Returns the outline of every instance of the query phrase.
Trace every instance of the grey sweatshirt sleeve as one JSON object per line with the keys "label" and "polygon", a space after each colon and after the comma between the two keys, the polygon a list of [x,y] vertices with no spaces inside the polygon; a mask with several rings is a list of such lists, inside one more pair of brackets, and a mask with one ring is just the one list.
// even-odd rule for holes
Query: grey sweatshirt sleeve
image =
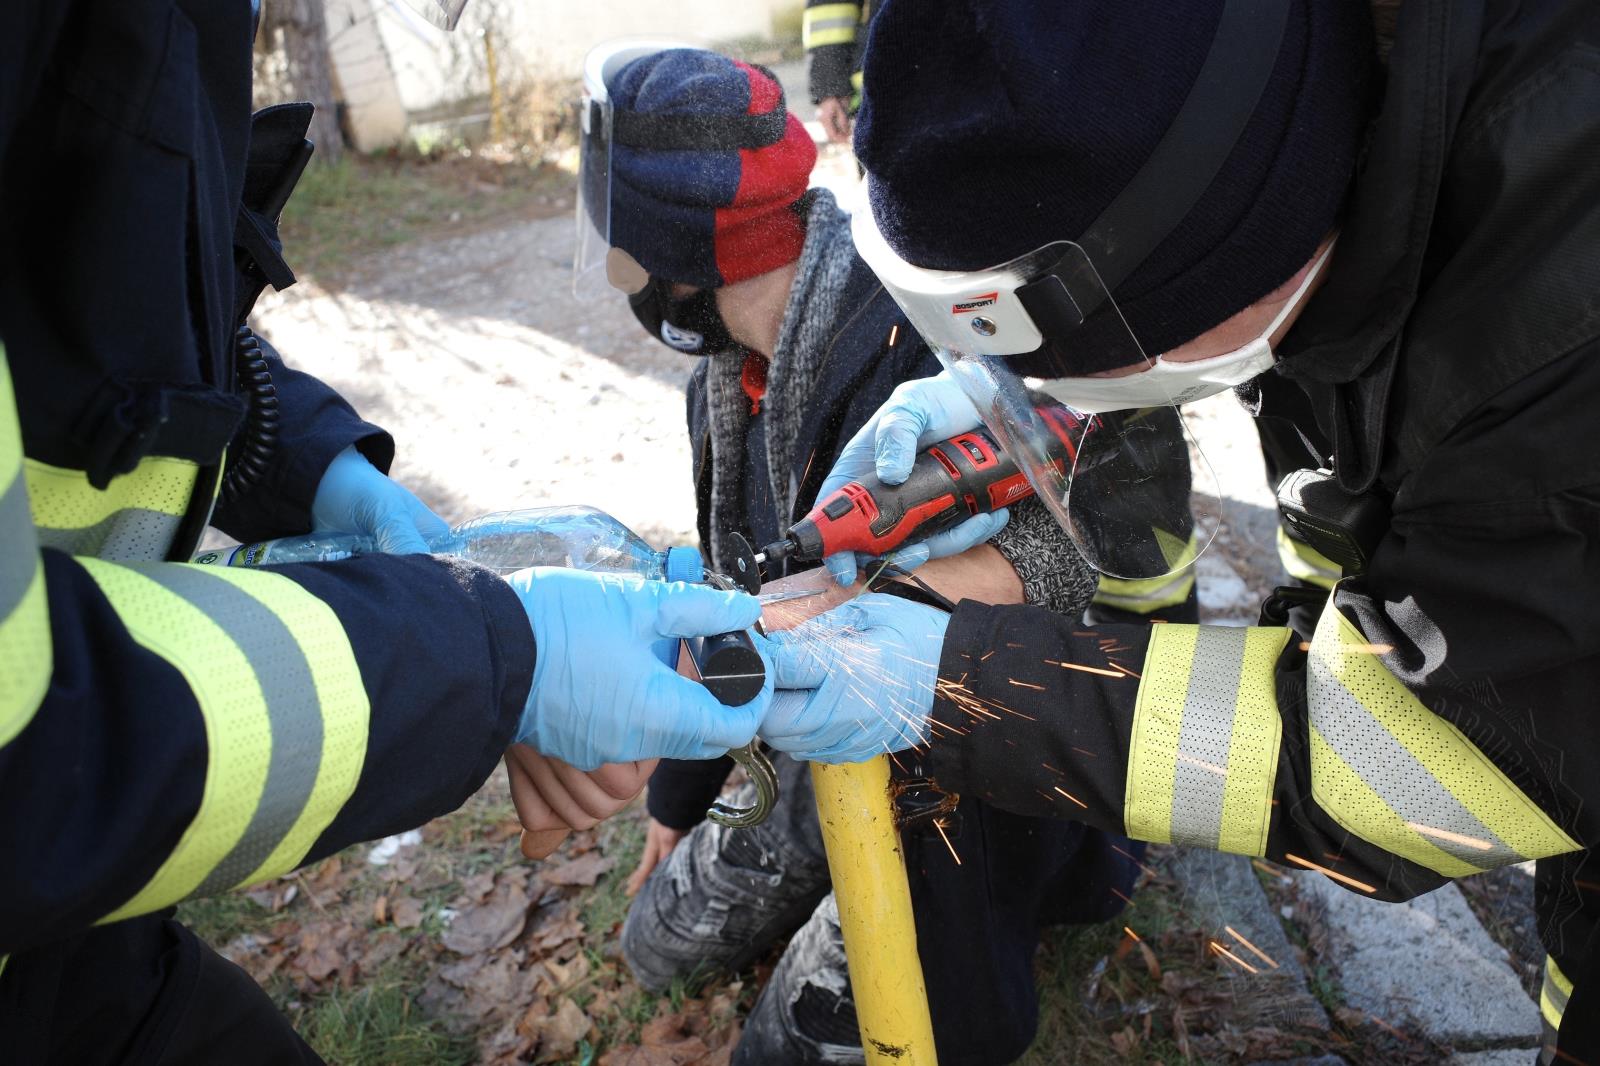
{"label": "grey sweatshirt sleeve", "polygon": [[1097,591],[1098,574],[1082,557],[1068,536],[1043,504],[1035,497],[1012,506],[1008,523],[991,541],[1021,579],[1025,602],[1073,617],[1082,615]]}

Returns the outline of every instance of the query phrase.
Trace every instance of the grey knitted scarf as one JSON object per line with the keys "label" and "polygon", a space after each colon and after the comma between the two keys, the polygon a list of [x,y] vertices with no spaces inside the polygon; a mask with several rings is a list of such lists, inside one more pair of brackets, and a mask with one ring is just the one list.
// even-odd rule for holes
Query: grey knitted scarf
{"label": "grey knitted scarf", "polygon": [[[761,405],[766,417],[766,457],[778,523],[785,526],[794,503],[790,472],[800,427],[818,373],[836,328],[840,297],[855,259],[848,215],[839,209],[830,191],[814,189],[808,215],[807,234],[767,375],[767,391]],[[741,508],[746,465],[746,440],[750,417],[750,402],[742,387],[743,350],[713,354],[706,373],[713,469],[709,522],[713,562],[719,569],[727,566],[726,536]]]}

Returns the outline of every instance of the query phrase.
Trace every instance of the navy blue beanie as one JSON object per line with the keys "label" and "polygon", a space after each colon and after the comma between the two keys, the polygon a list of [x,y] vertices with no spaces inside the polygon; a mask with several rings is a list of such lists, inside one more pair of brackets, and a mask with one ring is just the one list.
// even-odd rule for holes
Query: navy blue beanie
{"label": "navy blue beanie", "polygon": [[[871,22],[855,150],[869,176],[870,205],[884,238],[904,260],[926,268],[961,270],[990,268],[1056,240],[1077,240],[1142,168],[1188,95],[1214,38],[1225,0],[1108,0],[1046,3],[1035,0],[884,0]],[[1241,137],[1196,206],[1113,293],[1135,336],[1151,356],[1189,341],[1279,287],[1308,262],[1337,219],[1351,182],[1372,102],[1374,55],[1368,0],[1283,0],[1291,8],[1276,62]]]}
{"label": "navy blue beanie", "polygon": [[702,287],[716,287],[759,275],[800,258],[806,222],[795,206],[806,190],[817,150],[798,119],[786,110],[782,87],[764,70],[712,52],[693,49],[669,49],[638,58],[620,69],[607,88],[617,114],[693,120],[713,140],[744,116],[775,116],[769,133],[747,147],[699,147],[672,150],[632,145],[619,133],[611,158],[610,243],[630,253],[652,276]]}

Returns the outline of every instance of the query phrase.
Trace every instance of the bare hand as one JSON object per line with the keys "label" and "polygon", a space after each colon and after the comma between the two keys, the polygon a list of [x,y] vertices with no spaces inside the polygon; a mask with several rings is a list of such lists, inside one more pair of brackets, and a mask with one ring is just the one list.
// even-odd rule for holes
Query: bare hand
{"label": "bare hand", "polygon": [[523,827],[521,850],[526,857],[535,859],[547,857],[573,829],[587,829],[626,808],[642,790],[656,764],[656,759],[602,766],[590,772],[581,771],[525,745],[514,745],[505,756],[513,803]]}
{"label": "bare hand", "polygon": [[636,894],[659,863],[666,859],[686,835],[686,831],[669,828],[653,818],[649,822],[643,851],[639,864],[630,876],[626,888],[627,895],[631,897]]}
{"label": "bare hand", "polygon": [[852,124],[849,109],[849,99],[844,97],[827,97],[820,102],[817,109],[817,118],[829,140],[834,143],[846,144],[850,142]]}

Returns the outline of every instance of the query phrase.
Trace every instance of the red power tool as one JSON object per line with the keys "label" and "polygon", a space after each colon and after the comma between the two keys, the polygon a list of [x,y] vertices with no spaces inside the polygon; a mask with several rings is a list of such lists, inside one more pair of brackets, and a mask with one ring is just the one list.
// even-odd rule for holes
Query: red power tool
{"label": "red power tool", "polygon": [[[791,556],[802,559],[818,559],[844,550],[883,555],[915,536],[920,539],[954,526],[975,515],[995,511],[1035,494],[1025,475],[985,429],[979,428],[934,444],[919,454],[906,482],[892,487],[872,475],[844,486],[823,499],[781,539],[754,556],[754,562],[777,561]],[[1037,408],[1051,430],[1051,459],[1059,469],[1074,462],[1087,417],[1057,404]]]}

